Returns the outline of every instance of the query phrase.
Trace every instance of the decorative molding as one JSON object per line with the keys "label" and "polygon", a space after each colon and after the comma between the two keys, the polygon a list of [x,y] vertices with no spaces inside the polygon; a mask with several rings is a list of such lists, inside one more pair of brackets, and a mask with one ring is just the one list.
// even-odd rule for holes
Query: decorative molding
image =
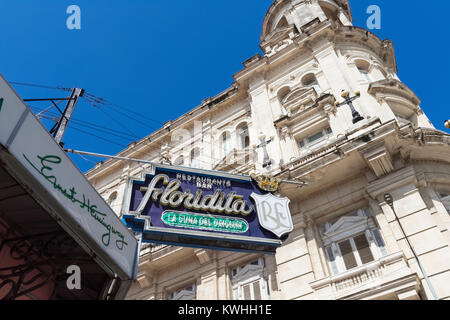
{"label": "decorative molding", "polygon": [[204,265],[210,262],[211,260],[211,253],[209,250],[201,249],[195,249],[194,252],[199,261],[201,265]]}
{"label": "decorative molding", "polygon": [[394,167],[392,159],[390,154],[386,147],[384,140],[381,140],[380,142],[360,151],[369,166],[378,178],[386,175],[394,171]]}
{"label": "decorative molding", "polygon": [[376,227],[372,220],[368,217],[354,216],[343,216],[336,222],[322,235],[324,246],[328,246],[332,243],[336,243],[344,239],[362,232],[368,229],[371,229]]}
{"label": "decorative molding", "polygon": [[233,285],[234,285],[242,281],[244,281],[250,278],[260,276],[262,277],[264,273],[264,264],[262,258],[260,258],[257,265],[250,263],[244,266],[245,267],[240,267],[236,268],[237,270],[236,274],[232,276],[232,281]]}

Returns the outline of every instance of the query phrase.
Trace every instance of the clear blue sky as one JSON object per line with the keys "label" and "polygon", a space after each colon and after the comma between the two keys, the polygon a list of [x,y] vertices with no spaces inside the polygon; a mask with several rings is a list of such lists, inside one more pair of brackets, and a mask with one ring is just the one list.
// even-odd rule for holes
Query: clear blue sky
{"label": "clear blue sky", "polygon": [[[75,119],[92,122],[125,133],[126,139],[108,135],[74,124],[69,129],[64,140],[68,148],[111,154],[116,154],[135,139],[131,136],[143,137],[160,127],[160,123],[172,120],[200,104],[203,99],[216,95],[230,86],[233,80],[232,75],[242,69],[242,62],[260,51],[259,40],[263,18],[273,0],[172,0],[39,0],[0,0],[0,72],[10,81],[62,87],[82,87],[92,94],[124,107],[102,106],[102,111],[85,102],[79,104],[74,115]],[[350,0],[355,25],[365,27],[368,16],[366,10],[369,5],[376,4],[382,9],[382,29],[375,32],[382,39],[394,40],[400,79],[422,99],[422,108],[438,129],[445,130],[443,120],[450,117],[449,107],[440,96],[447,93],[450,68],[447,40],[449,1],[432,1],[428,7],[423,1],[391,0]],[[22,98],[64,97],[63,91],[14,85]],[[82,29],[70,31],[66,27],[66,8],[74,3],[81,8]],[[94,164],[74,155],[73,159],[83,172]],[[138,118],[135,114],[129,113],[129,109],[146,116],[137,122],[120,114],[127,111],[130,116]],[[112,141],[116,144],[83,133],[75,129],[90,132]],[[35,103],[36,110],[43,109],[50,103]]]}

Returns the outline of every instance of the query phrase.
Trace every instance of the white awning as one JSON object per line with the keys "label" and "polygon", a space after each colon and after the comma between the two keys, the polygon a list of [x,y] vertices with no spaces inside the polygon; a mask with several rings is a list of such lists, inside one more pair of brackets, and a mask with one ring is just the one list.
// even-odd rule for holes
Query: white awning
{"label": "white awning", "polygon": [[[41,211],[46,213],[61,228],[75,240],[78,244],[110,277],[128,284],[121,287],[118,297],[124,297],[131,281],[136,279],[138,251],[138,243],[136,239],[97,192],[62,149],[54,140],[30,110],[0,74],[0,166],[7,175],[15,181],[20,189],[25,191],[26,195],[36,203]],[[21,218],[33,220],[33,211]],[[9,210],[5,201],[3,210]]]}

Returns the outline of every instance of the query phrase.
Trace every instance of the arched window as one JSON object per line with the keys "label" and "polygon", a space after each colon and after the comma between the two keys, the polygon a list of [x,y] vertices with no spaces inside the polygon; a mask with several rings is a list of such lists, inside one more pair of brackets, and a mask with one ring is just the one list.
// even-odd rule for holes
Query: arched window
{"label": "arched window", "polygon": [[311,73],[306,75],[302,78],[301,82],[304,87],[313,87],[318,95],[322,94],[320,93],[322,92],[318,82],[314,74]]}
{"label": "arched window", "polygon": [[118,193],[117,192],[113,192],[109,197],[107,201],[107,202],[112,209],[116,204],[117,199],[118,195]]}
{"label": "arched window", "polygon": [[200,168],[200,149],[198,148],[196,148],[191,151],[191,167],[196,168]]}
{"label": "arched window", "polygon": [[291,91],[290,87],[283,87],[283,88],[279,90],[277,95],[279,100],[281,104],[283,104],[286,97]]}
{"label": "arched window", "polygon": [[231,134],[228,132],[224,132],[221,137],[222,156],[225,157],[227,156],[230,151],[231,153],[232,143]]}
{"label": "arched window", "polygon": [[354,62],[363,79],[364,80],[368,82],[372,82],[372,77],[371,79],[369,68],[370,70],[370,64],[366,61],[362,60],[358,60]]}
{"label": "arched window", "polygon": [[184,158],[183,156],[179,156],[174,162],[174,165],[181,166],[185,165],[184,164]]}
{"label": "arched window", "polygon": [[242,150],[249,147],[250,145],[250,139],[249,134],[248,127],[246,123],[241,123],[237,128],[237,136],[240,150],[241,149]]}

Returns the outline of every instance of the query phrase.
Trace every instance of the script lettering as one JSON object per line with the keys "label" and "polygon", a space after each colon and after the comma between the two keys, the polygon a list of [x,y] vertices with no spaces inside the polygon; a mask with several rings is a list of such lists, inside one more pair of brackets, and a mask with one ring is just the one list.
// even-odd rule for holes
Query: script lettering
{"label": "script lettering", "polygon": [[74,186],[66,188],[59,184],[56,176],[53,172],[55,166],[61,164],[62,161],[60,157],[54,155],[40,156],[36,156],[40,161],[40,167],[35,165],[33,162],[28,159],[26,155],[23,155],[26,161],[44,178],[52,185],[54,189],[60,193],[70,201],[75,204],[78,204],[81,209],[85,209],[95,221],[102,225],[105,229],[105,233],[101,237],[103,243],[107,248],[110,244],[111,236],[111,231],[119,238],[116,242],[116,246],[119,250],[123,250],[123,248],[129,244],[124,241],[124,235],[115,229],[105,221],[107,215],[97,210],[97,206],[91,203],[90,199],[87,199],[84,194],[78,198],[75,196],[78,194]]}
{"label": "script lettering", "polygon": [[[178,179],[174,179],[170,181],[168,176],[164,174],[158,174],[152,179],[147,188],[143,188],[145,192],[144,196],[135,212],[142,213],[150,200],[154,202],[159,202],[162,206],[167,207],[177,208],[183,205],[185,209],[204,211],[212,213],[224,213],[228,215],[236,215],[249,216],[254,210],[254,206],[250,205],[244,200],[242,195],[238,195],[235,191],[231,191],[227,196],[222,190],[216,190],[214,194],[203,196],[203,191],[198,189],[194,195],[188,190],[179,190],[182,182]],[[166,189],[156,187],[162,184]]]}

